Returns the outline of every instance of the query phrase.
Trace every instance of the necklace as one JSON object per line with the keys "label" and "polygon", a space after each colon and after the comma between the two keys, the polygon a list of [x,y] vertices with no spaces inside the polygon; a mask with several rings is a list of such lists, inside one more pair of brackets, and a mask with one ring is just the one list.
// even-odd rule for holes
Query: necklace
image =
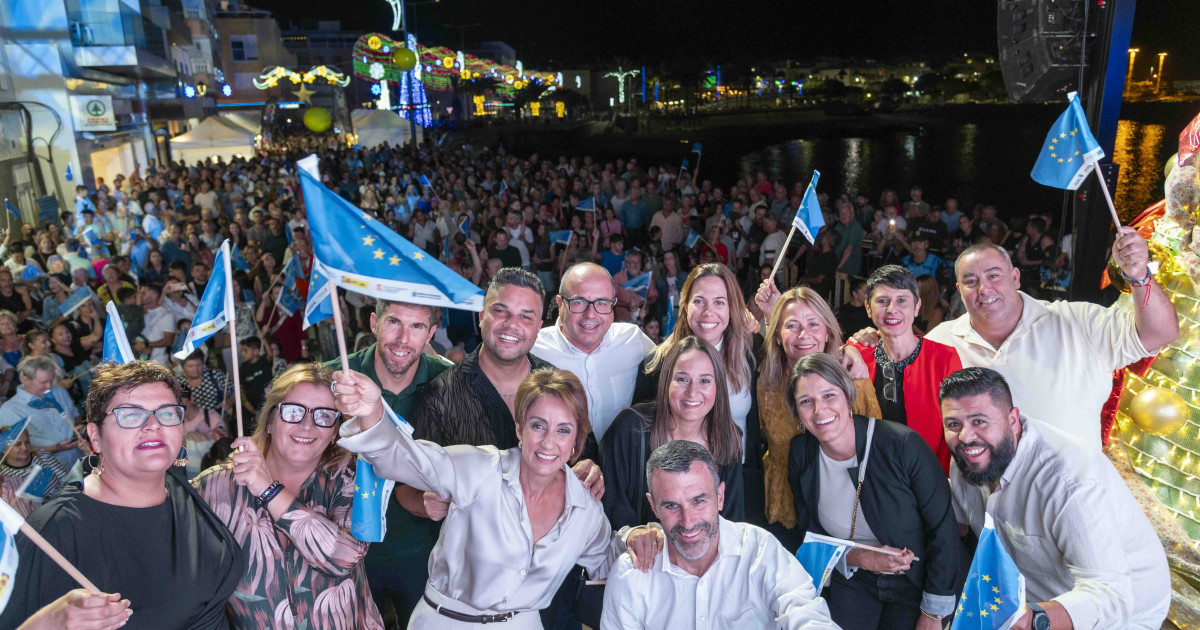
{"label": "necklace", "polygon": [[[511,400],[515,398],[516,392],[510,393],[505,393],[497,391],[501,398],[507,400]],[[526,377],[532,370],[532,366],[531,362],[527,360],[527,366],[525,374],[522,377],[522,381],[525,375]]]}

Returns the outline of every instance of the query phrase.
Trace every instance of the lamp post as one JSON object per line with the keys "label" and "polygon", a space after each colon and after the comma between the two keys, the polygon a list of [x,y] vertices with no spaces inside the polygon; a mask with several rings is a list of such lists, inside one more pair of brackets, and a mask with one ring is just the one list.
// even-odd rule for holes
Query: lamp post
{"label": "lamp post", "polygon": [[1135,58],[1140,49],[1136,48],[1128,48],[1129,58],[1129,62],[1126,80],[1126,90],[1132,85],[1132,78],[1134,67]]}
{"label": "lamp post", "polygon": [[1156,94],[1160,93],[1161,83],[1162,78],[1165,59],[1168,53],[1166,52],[1159,52],[1158,55],[1159,61],[1157,77],[1157,81],[1155,91]]}

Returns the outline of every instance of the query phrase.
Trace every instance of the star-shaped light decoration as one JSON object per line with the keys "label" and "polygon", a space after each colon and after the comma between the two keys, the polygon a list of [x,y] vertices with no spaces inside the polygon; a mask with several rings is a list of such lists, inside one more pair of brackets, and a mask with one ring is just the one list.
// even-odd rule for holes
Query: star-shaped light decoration
{"label": "star-shaped light decoration", "polygon": [[309,102],[310,96],[316,92],[309,89],[307,84],[302,83],[298,89],[293,91],[298,101],[303,102]]}

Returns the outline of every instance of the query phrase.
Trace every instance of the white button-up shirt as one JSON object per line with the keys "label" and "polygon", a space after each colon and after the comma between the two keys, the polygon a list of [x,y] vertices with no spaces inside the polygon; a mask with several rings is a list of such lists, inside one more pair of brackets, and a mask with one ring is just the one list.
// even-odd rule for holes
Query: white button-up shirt
{"label": "white button-up shirt", "polygon": [[1067,610],[1076,629],[1158,629],[1165,618],[1171,599],[1170,577],[1165,554],[1156,533],[1113,466],[1102,453],[1067,433],[1022,417],[1023,430],[1015,456],[994,490],[965,483],[957,466],[952,466],[950,478],[957,522],[969,525],[977,535],[982,530],[986,513],[993,517],[997,534],[1026,580],[1027,602],[1057,601]]}
{"label": "white button-up shirt", "polygon": [[589,417],[596,440],[600,440],[619,412],[631,404],[639,365],[645,356],[655,345],[636,325],[628,323],[613,323],[597,348],[590,353],[586,353],[575,346],[563,333],[557,324],[540,330],[531,353],[558,368],[570,371],[580,379],[587,393]]}
{"label": "white button-up shirt", "polygon": [[[36,398],[24,389],[24,385],[20,385],[13,396],[0,407],[0,427],[11,426],[28,417],[26,428],[31,446],[35,448],[52,446],[57,443],[75,438],[74,425],[80,414],[66,390],[56,385],[51,387],[48,393],[61,407],[61,412],[53,408],[35,409],[29,405]],[[77,447],[52,454],[68,471],[82,454]]]}
{"label": "white button-up shirt", "polygon": [[831,620],[826,602],[816,592],[811,578],[796,559],[769,532],[752,525],[728,521],[718,516],[719,541],[716,559],[703,576],[697,577],[671,563],[669,555],[674,553],[669,546],[656,560],[654,568],[646,574],[634,568],[627,553],[622,555],[611,572],[606,586],[601,630],[653,629],[658,630],[726,629],[743,630],[838,628]]}
{"label": "white button-up shirt", "polygon": [[992,346],[970,326],[969,313],[939,325],[927,335],[928,339],[955,347],[964,367],[988,367],[1004,376],[1012,392],[1014,402],[1023,412],[1080,438],[1094,451],[1101,451],[1100,412],[1112,389],[1112,372],[1153,353],[1144,348],[1135,326],[1134,313],[1127,307],[1117,305],[1107,308],[1084,302],[1043,302],[1022,293],[1023,311],[1017,327],[998,348]]}
{"label": "white button-up shirt", "polygon": [[478,610],[527,612],[548,607],[559,587],[576,564],[586,567],[591,578],[603,580],[618,555],[624,551],[624,543],[611,536],[611,527],[600,505],[564,463],[566,488],[562,515],[549,531],[535,542],[520,480],[520,448],[500,450],[490,446],[478,447],[466,445],[443,447],[431,442],[414,440],[407,423],[402,430],[386,418],[364,432],[355,419],[341,426],[339,446],[360,454],[374,466],[379,476],[450,498],[450,509],[429,559],[429,586],[444,596]]}

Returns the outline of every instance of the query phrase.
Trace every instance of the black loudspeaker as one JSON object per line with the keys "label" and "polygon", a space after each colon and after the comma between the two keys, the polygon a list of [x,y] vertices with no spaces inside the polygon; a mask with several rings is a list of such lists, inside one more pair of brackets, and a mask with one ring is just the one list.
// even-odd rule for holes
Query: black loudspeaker
{"label": "black loudspeaker", "polygon": [[1061,100],[1066,92],[1076,90],[1081,60],[1081,51],[1086,29],[1084,3],[1093,0],[998,0],[997,36],[1000,65],[1007,91],[1014,102]]}

